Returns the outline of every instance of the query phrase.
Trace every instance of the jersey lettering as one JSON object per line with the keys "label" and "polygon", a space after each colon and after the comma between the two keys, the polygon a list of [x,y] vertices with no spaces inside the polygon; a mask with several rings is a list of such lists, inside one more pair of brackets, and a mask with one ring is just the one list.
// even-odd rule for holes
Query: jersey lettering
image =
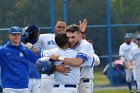
{"label": "jersey lettering", "polygon": [[56,45],[56,43],[52,40],[47,42],[49,46],[50,45]]}

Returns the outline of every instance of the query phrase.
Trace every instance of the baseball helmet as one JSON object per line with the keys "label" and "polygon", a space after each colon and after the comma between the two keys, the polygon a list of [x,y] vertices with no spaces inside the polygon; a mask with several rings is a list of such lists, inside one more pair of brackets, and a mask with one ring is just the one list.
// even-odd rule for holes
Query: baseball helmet
{"label": "baseball helmet", "polygon": [[43,58],[39,58],[35,64],[36,69],[42,74],[45,74],[49,75],[53,73],[52,66],[53,68],[53,62],[51,62],[49,57],[41,57]]}
{"label": "baseball helmet", "polygon": [[26,44],[26,43],[30,42],[28,43],[35,44],[38,40],[40,30],[38,26],[36,25],[30,25],[29,27],[25,27],[22,31],[22,35],[21,38],[22,42]]}

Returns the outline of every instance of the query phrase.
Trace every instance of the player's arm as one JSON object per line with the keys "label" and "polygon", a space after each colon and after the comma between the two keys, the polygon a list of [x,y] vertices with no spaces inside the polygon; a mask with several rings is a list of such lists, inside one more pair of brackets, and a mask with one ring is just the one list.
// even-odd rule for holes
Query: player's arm
{"label": "player's arm", "polygon": [[93,54],[94,61],[93,59],[94,63],[95,67],[96,66],[100,65],[100,61],[99,57],[95,54]]}
{"label": "player's arm", "polygon": [[77,67],[82,65],[81,64],[87,60],[88,59],[84,56],[79,55],[78,54],[76,58],[68,58],[61,56],[58,55],[58,54],[54,54],[50,57],[54,60],[58,60],[62,62],[66,65]]}
{"label": "player's arm", "polygon": [[28,60],[34,63],[36,63],[36,62],[39,58],[40,57],[32,52],[34,51],[28,50]]}
{"label": "player's arm", "polygon": [[121,45],[119,49],[119,55],[120,59],[123,63],[124,68],[127,69],[128,68],[127,65],[129,65],[125,62],[124,55],[124,51],[122,45]]}
{"label": "player's arm", "polygon": [[[82,66],[83,67],[88,67],[86,66],[90,67],[93,67],[95,61],[92,59],[94,59],[93,54],[94,54],[94,50],[92,44],[88,43],[87,43],[81,48],[80,53],[85,55],[88,61],[83,63]],[[90,50],[90,51],[89,52],[89,50]]]}
{"label": "player's arm", "polygon": [[[59,61],[61,61],[65,64],[70,66],[74,66],[77,67],[81,66],[82,62],[83,64],[83,59],[81,58],[65,58],[62,60]],[[60,57],[58,58],[60,59]]]}
{"label": "player's arm", "polygon": [[127,69],[128,69],[132,70],[133,68],[133,61],[131,60],[129,60],[127,65]]}
{"label": "player's arm", "polygon": [[79,21],[79,26],[81,30],[81,35],[82,39],[86,39],[86,32],[87,24],[87,20],[85,19],[84,18],[83,22]]}
{"label": "player's arm", "polygon": [[130,69],[133,69],[133,64],[134,58],[133,49],[131,49],[128,55],[128,60],[129,66],[126,68]]}
{"label": "player's arm", "polygon": [[23,44],[24,46],[30,50],[32,50],[34,54],[39,55],[40,55],[41,51],[41,50],[37,48],[33,45],[30,43],[26,43],[28,44]]}
{"label": "player's arm", "polygon": [[53,67],[53,71],[57,71],[65,75],[69,75],[67,74],[70,73],[71,69],[69,68],[71,67],[65,66],[65,64],[61,64],[56,66],[55,64]]}

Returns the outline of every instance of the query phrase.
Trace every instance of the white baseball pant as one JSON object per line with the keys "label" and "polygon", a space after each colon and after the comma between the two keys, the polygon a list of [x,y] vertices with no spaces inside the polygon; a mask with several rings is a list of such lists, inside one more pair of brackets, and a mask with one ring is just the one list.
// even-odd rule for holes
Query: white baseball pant
{"label": "white baseball pant", "polygon": [[7,88],[4,88],[3,91],[3,93],[29,93],[29,89],[28,88],[20,89]]}
{"label": "white baseball pant", "polygon": [[31,78],[30,77],[28,86],[29,88],[29,93],[41,93],[40,90],[41,79]]}
{"label": "white baseball pant", "polygon": [[136,69],[136,80],[138,87],[138,91],[140,92],[140,68],[138,69],[137,67]]}
{"label": "white baseball pant", "polygon": [[52,78],[42,78],[41,81],[41,93],[52,93],[53,88],[54,84],[54,79]]}
{"label": "white baseball pant", "polygon": [[93,93],[93,83],[91,79],[82,79],[80,80],[79,89],[79,93]]}
{"label": "white baseball pant", "polygon": [[53,92],[51,93],[79,93],[78,90],[78,89],[77,85],[69,85],[71,84],[62,85],[56,84],[58,85],[57,88],[54,84]]}
{"label": "white baseball pant", "polygon": [[126,75],[126,80],[127,82],[131,82],[132,80],[132,70],[128,69],[125,69]]}

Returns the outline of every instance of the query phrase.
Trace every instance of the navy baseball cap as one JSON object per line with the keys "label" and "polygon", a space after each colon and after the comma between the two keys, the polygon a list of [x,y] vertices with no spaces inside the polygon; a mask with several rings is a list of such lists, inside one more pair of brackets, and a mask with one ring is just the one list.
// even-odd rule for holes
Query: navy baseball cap
{"label": "navy baseball cap", "polygon": [[136,36],[136,40],[140,40],[140,34]]}
{"label": "navy baseball cap", "polygon": [[126,33],[125,36],[126,39],[132,38],[133,37],[132,33]]}
{"label": "navy baseball cap", "polygon": [[9,31],[10,34],[17,33],[21,33],[21,29],[19,27],[15,26],[14,26],[10,28]]}

